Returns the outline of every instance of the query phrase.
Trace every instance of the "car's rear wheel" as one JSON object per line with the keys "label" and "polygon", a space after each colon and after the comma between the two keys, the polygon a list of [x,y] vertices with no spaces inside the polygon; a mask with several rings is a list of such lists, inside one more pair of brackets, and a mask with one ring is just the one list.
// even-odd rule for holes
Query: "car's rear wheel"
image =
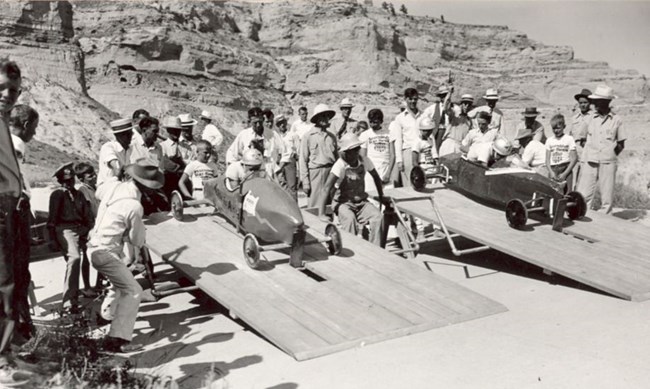
{"label": "car's rear wheel", "polygon": [[177,191],[172,191],[170,200],[172,215],[176,220],[181,221],[183,220],[183,199],[181,194]]}
{"label": "car's rear wheel", "polygon": [[325,236],[329,238],[329,239],[326,243],[327,248],[328,252],[332,255],[337,255],[341,253],[342,249],[342,240],[341,235],[337,227],[334,224],[330,223],[325,227]]}
{"label": "car's rear wheel", "polygon": [[510,227],[517,229],[521,229],[526,224],[528,216],[528,212],[525,205],[521,200],[517,199],[512,199],[507,203],[505,212],[507,221]]}
{"label": "car's rear wheel", "polygon": [[582,194],[576,191],[571,191],[566,196],[568,200],[571,205],[567,207],[566,211],[569,219],[573,220],[584,217],[586,214],[587,209],[587,205]]}
{"label": "car's rear wheel", "polygon": [[418,166],[414,166],[411,170],[409,175],[412,187],[416,190],[420,191],[425,188],[426,182],[426,177],[423,169]]}
{"label": "car's rear wheel", "polygon": [[245,235],[243,242],[243,251],[244,255],[247,265],[253,269],[259,268],[260,264],[260,247],[258,241],[254,235],[249,233]]}

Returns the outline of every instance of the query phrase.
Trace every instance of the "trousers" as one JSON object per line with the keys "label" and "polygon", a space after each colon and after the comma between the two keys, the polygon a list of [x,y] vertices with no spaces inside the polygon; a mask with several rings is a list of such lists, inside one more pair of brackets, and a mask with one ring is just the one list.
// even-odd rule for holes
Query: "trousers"
{"label": "trousers", "polygon": [[297,167],[295,159],[292,159],[290,162],[286,163],[284,167],[278,172],[277,177],[278,182],[282,188],[290,194],[292,198],[297,199]]}
{"label": "trousers", "polygon": [[309,168],[309,178],[311,189],[311,191],[308,202],[308,207],[311,208],[317,207],[320,196],[329,196],[329,193],[325,193],[325,185],[328,177],[331,170],[331,166],[326,167],[316,168]]}
{"label": "trousers", "polygon": [[382,216],[379,210],[374,205],[367,201],[364,201],[356,204],[349,202],[343,203],[338,206],[338,218],[342,228],[347,231],[356,235],[358,232],[356,226],[368,223],[370,228],[369,241],[378,246],[380,245]]}
{"label": "trousers", "polygon": [[601,206],[599,211],[607,213],[611,213],[613,205],[613,201],[615,178],[617,167],[616,162],[606,163],[583,162],[580,171],[580,175],[577,188],[584,197],[589,209],[592,209],[593,198],[597,186],[601,197]]}
{"label": "trousers", "polygon": [[75,304],[78,300],[79,288],[79,283],[81,259],[80,238],[81,227],[62,227],[56,226],[56,236],[66,263],[66,270],[64,280],[64,284],[62,296],[62,302],[71,301]]}
{"label": "trousers", "polygon": [[121,257],[121,251],[102,247],[89,247],[89,253],[93,267],[110,281],[114,290],[114,300],[109,302],[110,306],[108,309],[112,315],[112,320],[109,332],[109,336],[131,341],[143,290],[132,274],[124,263]]}
{"label": "trousers", "polygon": [[0,354],[6,354],[10,351],[9,347],[13,337],[15,324],[14,299],[14,285],[15,242],[18,234],[15,225],[18,199],[7,195],[1,195],[0,198]]}

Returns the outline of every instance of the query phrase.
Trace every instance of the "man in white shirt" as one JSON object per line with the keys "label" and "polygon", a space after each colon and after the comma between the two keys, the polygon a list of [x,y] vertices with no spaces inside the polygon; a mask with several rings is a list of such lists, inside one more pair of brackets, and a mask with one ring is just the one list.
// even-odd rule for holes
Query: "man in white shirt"
{"label": "man in white shirt", "polygon": [[351,113],[354,106],[349,98],[344,98],[341,102],[339,106],[341,114],[340,116],[336,116],[332,121],[331,126],[331,131],[338,137],[336,138],[340,140],[343,135],[347,133],[354,133],[355,129],[356,129],[357,121],[351,117]]}
{"label": "man in white shirt", "polygon": [[397,174],[393,174],[393,181],[396,188],[403,184],[410,187],[410,180],[409,175],[412,168],[412,145],[418,140],[420,135],[418,122],[423,114],[418,108],[419,95],[417,90],[413,88],[407,88],[404,93],[404,97],[407,105],[405,110],[396,116],[395,120],[391,124],[391,131],[394,131],[395,136],[396,170]]}
{"label": "man in white shirt", "polygon": [[498,137],[495,141],[487,143],[478,143],[473,145],[470,149],[467,156],[468,160],[478,162],[486,168],[490,168],[496,162],[509,156],[512,150],[512,144],[506,139],[502,137]]}
{"label": "man in white shirt", "polygon": [[201,139],[208,141],[213,147],[213,151],[211,155],[211,161],[216,163],[217,159],[217,154],[219,147],[222,143],[224,138],[221,132],[216,125],[212,123],[212,116],[210,112],[206,110],[203,110],[200,117],[201,124],[205,126],[201,135]]}
{"label": "man in white shirt", "polygon": [[284,115],[280,114],[275,119],[276,128],[284,143],[283,147],[284,149],[280,162],[280,169],[278,173],[278,181],[283,188],[295,199],[297,199],[298,176],[297,169],[298,153],[300,149],[300,140],[297,134],[287,129],[287,121]]}
{"label": "man in white shirt", "polygon": [[156,118],[146,117],[139,121],[140,134],[137,136],[134,135],[131,145],[132,149],[130,157],[130,163],[134,163],[141,159],[149,159],[153,161],[162,169],[163,167],[163,157],[162,148],[158,142],[159,126],[159,122]]}
{"label": "man in white shirt", "polygon": [[101,146],[99,157],[99,165],[97,183],[98,193],[102,193],[100,189],[104,182],[109,181],[114,178],[121,179],[123,175],[123,168],[130,163],[130,157],[132,150],[130,146],[133,134],[133,125],[131,119],[119,119],[110,122],[112,132],[115,137],[115,141],[110,141]]}
{"label": "man in white shirt", "polygon": [[476,143],[489,143],[493,141],[497,138],[498,133],[496,128],[489,129],[491,128],[489,126],[492,118],[488,112],[479,112],[476,117],[476,124],[475,128],[471,129],[463,139],[461,143],[461,151],[466,152]]}
{"label": "man in white shirt", "polygon": [[521,157],[512,161],[512,165],[514,166],[533,170],[538,173],[548,177],[548,170],[546,167],[546,146],[534,138],[534,131],[530,128],[520,128],[514,139],[519,142],[520,146]]}
{"label": "man in white shirt", "polygon": [[135,324],[143,290],[122,260],[124,245],[126,241],[139,250],[144,246],[146,233],[143,221],[143,210],[140,200],[141,194],[146,188],[156,190],[162,188],[164,177],[157,166],[149,165],[131,164],[124,168],[130,179],[124,182],[115,181],[107,183],[106,193],[100,204],[96,221],[88,245],[88,254],[94,267],[103,275],[109,279],[116,292],[107,314],[107,320],[111,320],[110,330],[103,342],[103,348],[112,352],[127,353],[143,348],[138,344],[131,344]]}
{"label": "man in white shirt", "polygon": [[502,128],[502,124],[503,114],[501,110],[495,107],[500,98],[497,89],[488,89],[483,97],[486,102],[486,105],[477,107],[472,110],[468,113],[468,117],[473,118],[480,112],[485,112],[489,113],[491,117],[491,121],[489,125],[489,129],[496,129],[497,133],[501,132]]}
{"label": "man in white shirt", "polygon": [[298,109],[299,116],[299,120],[294,121],[291,126],[290,131],[298,135],[299,139],[302,140],[303,136],[312,129],[314,125],[309,121],[307,119],[308,115],[308,111],[306,107],[302,106]]}

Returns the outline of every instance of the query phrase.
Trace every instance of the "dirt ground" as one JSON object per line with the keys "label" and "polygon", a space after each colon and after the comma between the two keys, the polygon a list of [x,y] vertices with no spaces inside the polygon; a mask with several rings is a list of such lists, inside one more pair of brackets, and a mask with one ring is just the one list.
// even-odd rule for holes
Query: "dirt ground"
{"label": "dirt ground", "polygon": [[[650,331],[650,302],[632,303],[607,295],[562,277],[544,275],[541,269],[500,253],[490,251],[456,259],[443,242],[426,243],[416,260],[421,266],[501,303],[508,308],[508,312],[337,353],[307,361],[297,362],[239,321],[231,319],[217,303],[203,295],[180,294],[159,301],[142,304],[136,326],[135,341],[146,344],[145,350],[129,356],[140,371],[173,377],[181,388],[204,388],[206,375],[212,368],[218,378],[210,388],[521,388],[639,388],[647,386],[647,365],[650,361],[650,349],[646,346]],[[47,308],[59,302],[65,266],[62,257],[32,262],[31,269],[38,299]],[[174,279],[178,276],[165,265],[158,270],[162,279]],[[40,203],[45,195],[35,194],[35,205]]]}

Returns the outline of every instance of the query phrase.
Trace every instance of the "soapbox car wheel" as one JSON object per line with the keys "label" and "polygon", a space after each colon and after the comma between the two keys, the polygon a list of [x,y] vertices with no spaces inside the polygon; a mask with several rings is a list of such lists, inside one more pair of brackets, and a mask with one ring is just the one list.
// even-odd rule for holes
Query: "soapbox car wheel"
{"label": "soapbox car wheel", "polygon": [[325,236],[330,239],[326,243],[327,248],[328,252],[332,255],[337,255],[341,253],[342,247],[342,242],[341,235],[337,227],[334,224],[330,223],[325,227]]}
{"label": "soapbox car wheel", "polygon": [[426,182],[426,177],[423,169],[418,166],[414,166],[411,170],[409,175],[412,186],[417,192],[425,188]]}
{"label": "soapbox car wheel", "polygon": [[183,221],[183,199],[181,194],[177,191],[173,191],[170,198],[171,208],[172,213],[174,218],[179,221]]}
{"label": "soapbox car wheel", "polygon": [[566,211],[568,216],[570,220],[574,220],[585,216],[587,209],[587,205],[585,200],[581,193],[574,191],[567,193],[568,201],[573,204],[567,207]]}
{"label": "soapbox car wheel", "polygon": [[528,216],[528,212],[525,205],[521,200],[517,199],[512,199],[507,203],[505,212],[507,221],[510,227],[517,229],[519,229],[525,225],[527,221]]}
{"label": "soapbox car wheel", "polygon": [[245,235],[243,243],[243,250],[244,256],[246,260],[247,265],[253,269],[257,269],[260,265],[260,247],[258,241],[254,235],[249,233]]}

